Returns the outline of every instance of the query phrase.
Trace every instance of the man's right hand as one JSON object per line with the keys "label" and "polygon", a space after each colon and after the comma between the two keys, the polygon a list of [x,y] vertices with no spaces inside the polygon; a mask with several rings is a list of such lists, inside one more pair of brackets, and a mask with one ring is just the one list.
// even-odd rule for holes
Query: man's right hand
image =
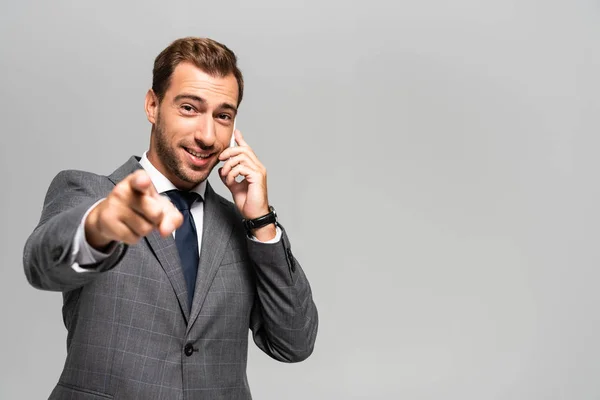
{"label": "man's right hand", "polygon": [[85,236],[88,243],[97,250],[101,251],[114,241],[134,244],[157,228],[162,237],[168,236],[183,223],[183,216],[168,199],[158,194],[146,172],[141,169],[128,176],[116,185],[109,195],[90,211],[85,222]]}

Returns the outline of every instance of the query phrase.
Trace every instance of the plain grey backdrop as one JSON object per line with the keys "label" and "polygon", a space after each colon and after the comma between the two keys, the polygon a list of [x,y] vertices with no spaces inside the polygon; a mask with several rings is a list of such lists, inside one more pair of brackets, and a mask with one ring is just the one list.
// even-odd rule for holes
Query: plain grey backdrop
{"label": "plain grey backdrop", "polygon": [[[150,128],[143,111],[144,92],[150,87],[153,58],[175,38],[191,35],[213,37],[236,51],[247,85],[237,124],[268,170],[270,195],[312,285],[321,323],[314,355],[302,364],[287,365],[273,361],[251,344],[248,374],[255,399],[473,399],[564,400],[600,399],[599,182],[600,6],[597,1],[513,0],[277,1],[2,1],[0,10],[1,251],[0,306],[0,399],[46,399],[59,376],[66,352],[66,332],[61,319],[61,294],[35,290],[26,283],[21,260],[24,242],[37,223],[48,183],[59,170],[73,168],[108,174],[132,155],[147,150]],[[228,194],[214,174],[210,181],[220,194]]]}

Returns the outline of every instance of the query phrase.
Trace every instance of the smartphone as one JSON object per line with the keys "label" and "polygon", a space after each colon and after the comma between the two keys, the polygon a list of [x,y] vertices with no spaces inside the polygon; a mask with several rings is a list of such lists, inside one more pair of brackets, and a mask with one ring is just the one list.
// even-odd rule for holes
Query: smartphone
{"label": "smartphone", "polygon": [[[236,144],[234,133],[236,129],[237,118],[235,118],[234,121],[233,133],[232,134],[229,147],[232,148],[237,146],[237,142]],[[238,183],[244,180],[244,178],[242,175],[238,175],[235,179]]]}
{"label": "smartphone", "polygon": [[237,146],[237,142],[236,144],[234,133],[236,129],[236,126],[237,118],[235,118],[234,121],[233,131],[232,134],[229,147],[232,148]]}

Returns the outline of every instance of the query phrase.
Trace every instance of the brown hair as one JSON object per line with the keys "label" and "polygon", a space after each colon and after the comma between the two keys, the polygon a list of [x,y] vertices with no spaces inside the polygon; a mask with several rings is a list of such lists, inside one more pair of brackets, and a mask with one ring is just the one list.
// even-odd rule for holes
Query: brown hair
{"label": "brown hair", "polygon": [[163,99],[166,92],[169,86],[171,77],[174,70],[177,65],[182,62],[190,62],[209,75],[220,77],[224,77],[232,73],[236,78],[238,85],[238,106],[242,99],[244,86],[243,77],[241,72],[237,66],[237,59],[234,53],[224,45],[218,42],[208,38],[190,37],[186,37],[175,40],[156,57],[154,64],[152,89],[158,98],[159,102]]}

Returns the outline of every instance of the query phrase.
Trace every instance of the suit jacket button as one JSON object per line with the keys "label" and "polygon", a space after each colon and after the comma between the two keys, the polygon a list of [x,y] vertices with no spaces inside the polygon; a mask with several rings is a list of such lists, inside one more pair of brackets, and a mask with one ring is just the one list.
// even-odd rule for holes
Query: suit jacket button
{"label": "suit jacket button", "polygon": [[185,345],[184,350],[184,354],[189,357],[190,356],[194,353],[193,345],[189,343]]}

